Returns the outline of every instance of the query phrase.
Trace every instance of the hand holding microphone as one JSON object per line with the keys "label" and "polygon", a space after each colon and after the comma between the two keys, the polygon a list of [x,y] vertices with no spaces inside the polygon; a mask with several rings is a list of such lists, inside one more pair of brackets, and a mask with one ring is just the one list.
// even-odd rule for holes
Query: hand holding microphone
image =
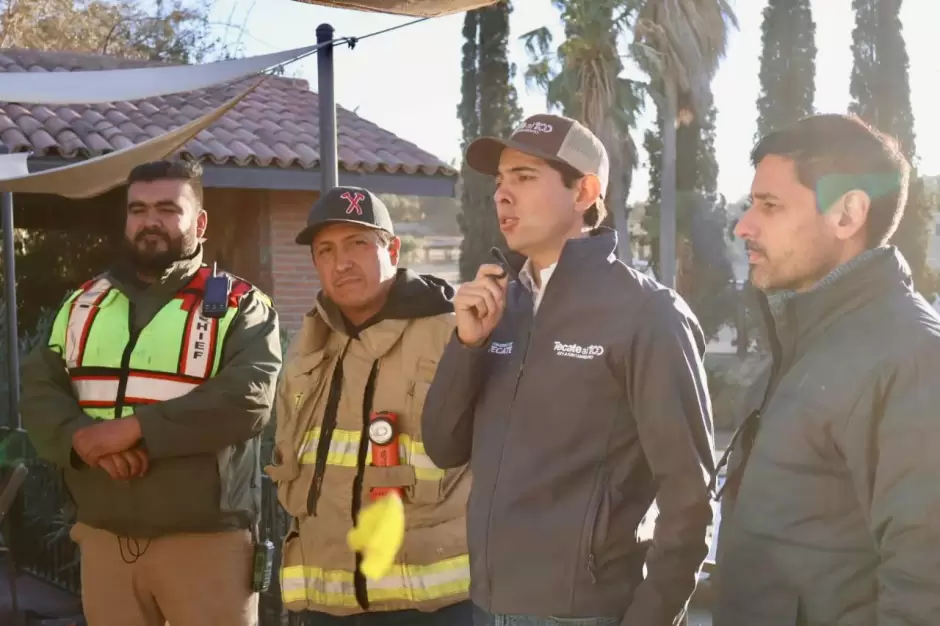
{"label": "hand holding microphone", "polygon": [[498,324],[505,309],[508,280],[506,268],[497,264],[485,264],[480,267],[474,280],[460,286],[454,298],[458,339],[465,345],[472,347],[482,346]]}

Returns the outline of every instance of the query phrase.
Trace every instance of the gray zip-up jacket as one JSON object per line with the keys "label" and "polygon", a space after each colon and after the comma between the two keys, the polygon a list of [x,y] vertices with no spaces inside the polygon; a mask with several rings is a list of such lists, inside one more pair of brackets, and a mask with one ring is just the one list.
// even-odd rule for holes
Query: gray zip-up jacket
{"label": "gray zip-up jacket", "polygon": [[[468,514],[472,601],[492,613],[563,617],[619,617],[625,626],[670,626],[683,613],[707,550],[706,531],[712,515],[706,483],[713,464],[711,409],[702,361],[706,341],[692,312],[677,294],[615,260],[616,234],[604,228],[592,236],[567,242],[535,316],[531,293],[516,280],[509,283],[506,313],[487,344],[479,349],[465,348],[455,336],[443,355],[424,407],[422,426],[426,451],[436,464],[449,469],[470,462],[473,478]],[[641,541],[636,531],[656,498],[660,510],[652,541]]]}

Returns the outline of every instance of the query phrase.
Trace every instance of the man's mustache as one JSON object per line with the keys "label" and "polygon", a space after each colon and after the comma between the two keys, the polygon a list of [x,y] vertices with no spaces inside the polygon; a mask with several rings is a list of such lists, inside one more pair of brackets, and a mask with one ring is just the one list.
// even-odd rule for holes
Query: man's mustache
{"label": "man's mustache", "polygon": [[153,228],[140,230],[134,238],[134,241],[137,242],[141,240],[145,237],[151,235],[157,236],[161,238],[165,241],[169,243],[170,239],[167,233],[159,229]]}
{"label": "man's mustache", "polygon": [[745,245],[746,245],[746,251],[756,253],[761,255],[766,256],[766,252],[764,248],[760,245],[756,243],[751,241],[747,241]]}

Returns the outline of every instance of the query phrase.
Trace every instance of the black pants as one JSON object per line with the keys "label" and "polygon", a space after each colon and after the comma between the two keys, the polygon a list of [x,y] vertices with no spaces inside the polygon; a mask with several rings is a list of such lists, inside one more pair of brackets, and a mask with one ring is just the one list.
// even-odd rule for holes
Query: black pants
{"label": "black pants", "polygon": [[312,611],[305,612],[300,623],[304,626],[473,626],[473,606],[468,600],[430,613],[412,610],[366,613],[341,617]]}

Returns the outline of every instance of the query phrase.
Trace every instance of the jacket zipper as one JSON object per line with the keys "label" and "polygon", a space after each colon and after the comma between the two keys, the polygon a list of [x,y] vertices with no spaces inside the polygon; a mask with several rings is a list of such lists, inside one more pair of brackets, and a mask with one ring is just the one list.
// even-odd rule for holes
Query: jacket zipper
{"label": "jacket zipper", "polygon": [[588,521],[589,525],[589,532],[587,540],[588,558],[587,568],[591,577],[592,584],[597,585],[596,570],[596,559],[594,549],[594,541],[595,531],[599,516],[603,500],[603,491],[601,491],[596,502],[592,506]]}
{"label": "jacket zipper", "polygon": [[123,353],[121,361],[119,382],[115,406],[115,419],[121,419],[125,401],[125,397],[129,376],[129,365],[132,354],[141,333],[141,329],[135,329],[134,320],[134,306],[132,302],[129,302],[128,311],[128,320],[129,338]]}
{"label": "jacket zipper", "polygon": [[[522,356],[522,361],[518,370],[514,384],[512,400],[509,407],[509,417],[510,421],[516,398],[516,394],[523,374],[528,352],[530,341],[534,327],[534,317],[526,336],[526,344],[525,351]],[[492,570],[490,554],[490,537],[493,506],[491,505],[488,513],[486,547],[486,561],[488,585],[492,599]],[[496,477],[494,481],[493,496],[493,500],[495,501],[505,448],[505,436],[500,456],[500,460],[497,467]],[[507,424],[507,437],[508,435],[509,424]]]}
{"label": "jacket zipper", "polygon": [[[532,320],[526,334],[525,350],[522,356],[522,360],[515,378],[512,398],[509,408],[509,415],[510,421],[515,403],[518,390],[524,371],[533,334],[535,329],[537,312],[535,306],[534,297],[529,299],[532,313]],[[491,505],[488,515],[486,537],[486,557],[487,585],[492,598],[492,570],[490,554],[490,535],[493,509]],[[493,500],[495,501],[505,448],[505,437],[504,439],[493,488]],[[547,285],[543,285],[542,299],[538,308],[543,308],[546,302],[547,292],[550,285],[557,283],[559,279],[557,273]],[[519,289],[527,289],[519,283]],[[508,435],[509,424],[507,424],[507,433]]]}
{"label": "jacket zipper", "polygon": [[[526,336],[525,350],[522,356],[522,360],[515,378],[512,399],[509,408],[509,418],[511,422],[512,413],[516,400],[516,396],[524,370],[530,345],[536,322],[535,318],[534,303],[533,299],[533,306],[532,321],[527,331]],[[488,513],[486,543],[486,555],[487,585],[490,592],[490,597],[492,600],[492,570],[490,554],[490,540],[493,506],[491,505]],[[495,501],[505,448],[505,436],[504,439],[493,487],[493,500]],[[507,435],[510,424],[507,424]],[[542,301],[544,304],[544,293]],[[520,288],[525,288],[520,285]]]}
{"label": "jacket zipper", "polygon": [[[603,470],[599,467],[597,471],[597,478],[600,482],[601,491],[596,504],[593,508],[591,512],[590,526],[588,538],[588,562],[587,567],[590,574],[593,586],[597,584],[596,569],[596,559],[594,549],[594,540],[595,532],[601,509],[603,502],[604,493],[607,487],[607,481],[608,479]],[[609,442],[613,436],[613,432],[617,422],[613,421],[608,431],[607,440]],[[605,449],[605,459],[609,451]]]}

